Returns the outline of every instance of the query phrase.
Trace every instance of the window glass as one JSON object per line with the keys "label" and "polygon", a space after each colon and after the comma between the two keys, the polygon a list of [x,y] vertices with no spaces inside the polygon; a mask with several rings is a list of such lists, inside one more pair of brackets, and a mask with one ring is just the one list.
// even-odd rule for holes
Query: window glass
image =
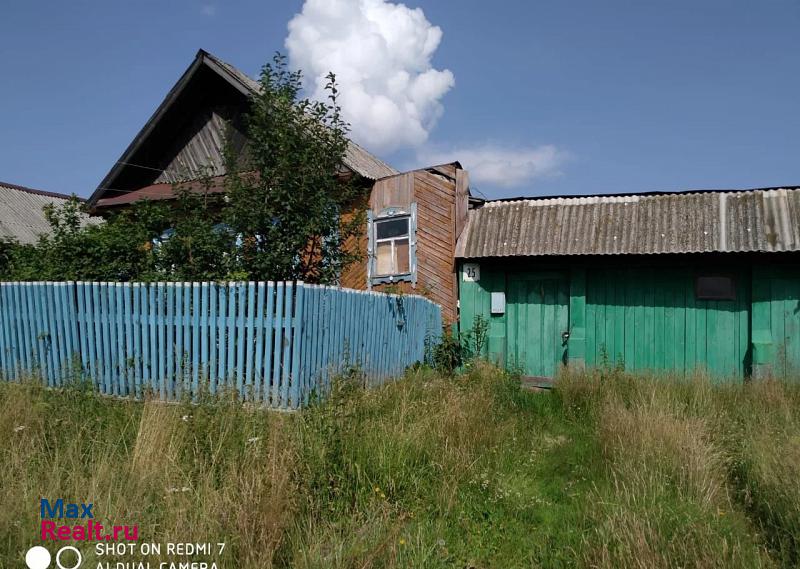
{"label": "window glass", "polygon": [[392,268],[392,242],[388,242],[378,243],[376,250],[376,271],[377,275],[389,275],[393,273]]}
{"label": "window glass", "polygon": [[371,226],[371,238],[374,254],[372,261],[371,272],[372,276],[382,279],[396,276],[402,280],[411,280],[412,253],[411,242],[412,214],[405,212],[397,212],[392,209],[383,211],[390,216],[388,217],[373,219]]}
{"label": "window glass", "polygon": [[409,243],[408,239],[399,239],[395,241],[395,248],[396,262],[395,266],[397,274],[404,274],[410,272],[409,252]]}
{"label": "window glass", "polygon": [[696,283],[696,296],[698,299],[719,300],[735,300],[735,287],[733,279],[729,276],[707,275],[698,277]]}
{"label": "window glass", "polygon": [[376,237],[378,240],[408,235],[408,217],[405,218],[380,220],[376,222]]}

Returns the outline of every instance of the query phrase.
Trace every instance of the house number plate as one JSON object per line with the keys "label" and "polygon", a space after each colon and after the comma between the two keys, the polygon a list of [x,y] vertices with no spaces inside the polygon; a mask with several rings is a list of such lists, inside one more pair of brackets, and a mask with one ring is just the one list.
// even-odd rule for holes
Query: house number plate
{"label": "house number plate", "polygon": [[463,266],[463,281],[468,282],[476,282],[480,280],[480,265],[476,263],[465,263]]}

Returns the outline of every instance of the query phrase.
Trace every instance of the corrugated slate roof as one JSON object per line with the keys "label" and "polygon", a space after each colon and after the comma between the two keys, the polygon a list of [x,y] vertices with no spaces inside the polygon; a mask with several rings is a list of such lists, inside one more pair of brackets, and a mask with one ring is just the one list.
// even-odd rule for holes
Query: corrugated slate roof
{"label": "corrugated slate roof", "polygon": [[221,67],[232,77],[244,86],[247,90],[247,94],[259,91],[260,90],[260,86],[259,82],[249,76],[234,66],[212,54],[202,49],[198,51],[197,58],[204,58]]}
{"label": "corrugated slate roof", "polygon": [[43,213],[43,207],[48,204],[60,205],[69,197],[67,195],[32,189],[0,181],[0,238],[13,238],[21,243],[26,244],[35,242],[41,234],[46,234],[50,232],[50,226]]}
{"label": "corrugated slate roof", "polygon": [[718,191],[608,196],[542,198],[487,202],[482,207],[469,211],[467,224],[457,244],[456,256],[462,258],[561,255],[589,255],[785,251],[800,251],[800,187],[741,191]]}

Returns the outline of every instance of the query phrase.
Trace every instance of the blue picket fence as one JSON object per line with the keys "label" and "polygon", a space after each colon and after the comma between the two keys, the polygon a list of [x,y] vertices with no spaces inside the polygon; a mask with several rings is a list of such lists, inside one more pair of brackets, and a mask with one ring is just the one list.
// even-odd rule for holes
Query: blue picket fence
{"label": "blue picket fence", "polygon": [[141,397],[150,392],[167,401],[235,387],[242,398],[275,408],[299,408],[315,392],[324,393],[332,377],[349,366],[358,365],[372,382],[381,382],[402,373],[407,366],[423,359],[427,342],[435,340],[441,332],[441,307],[419,296],[401,296],[290,282],[172,283],[38,282],[0,282],[0,376],[11,381],[38,375],[53,388],[80,377],[92,382],[101,393],[125,397]]}

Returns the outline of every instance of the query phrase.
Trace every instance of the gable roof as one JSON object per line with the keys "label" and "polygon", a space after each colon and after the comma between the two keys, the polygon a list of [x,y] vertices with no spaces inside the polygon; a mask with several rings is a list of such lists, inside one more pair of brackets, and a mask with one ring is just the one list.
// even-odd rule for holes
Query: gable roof
{"label": "gable roof", "polygon": [[639,194],[538,198],[490,201],[469,212],[467,224],[457,243],[456,257],[469,258],[521,256],[648,254],[680,253],[800,251],[800,187],[748,190],[726,190]]}
{"label": "gable roof", "polygon": [[23,244],[34,243],[41,234],[46,234],[50,232],[50,226],[45,217],[43,211],[44,206],[50,204],[60,205],[71,196],[63,194],[33,189],[0,181],[0,238],[12,238]]}
{"label": "gable roof", "polygon": [[[149,119],[101,182],[88,201],[90,205],[95,205],[107,190],[114,192],[114,181],[126,166],[130,164],[131,158],[144,143],[196,74],[202,69],[209,69],[223,79],[244,96],[248,97],[260,91],[260,84],[230,64],[201,49],[197,53],[193,62],[181,76]],[[372,180],[397,173],[396,170],[352,141],[348,145],[344,159],[345,166],[365,178]]]}

